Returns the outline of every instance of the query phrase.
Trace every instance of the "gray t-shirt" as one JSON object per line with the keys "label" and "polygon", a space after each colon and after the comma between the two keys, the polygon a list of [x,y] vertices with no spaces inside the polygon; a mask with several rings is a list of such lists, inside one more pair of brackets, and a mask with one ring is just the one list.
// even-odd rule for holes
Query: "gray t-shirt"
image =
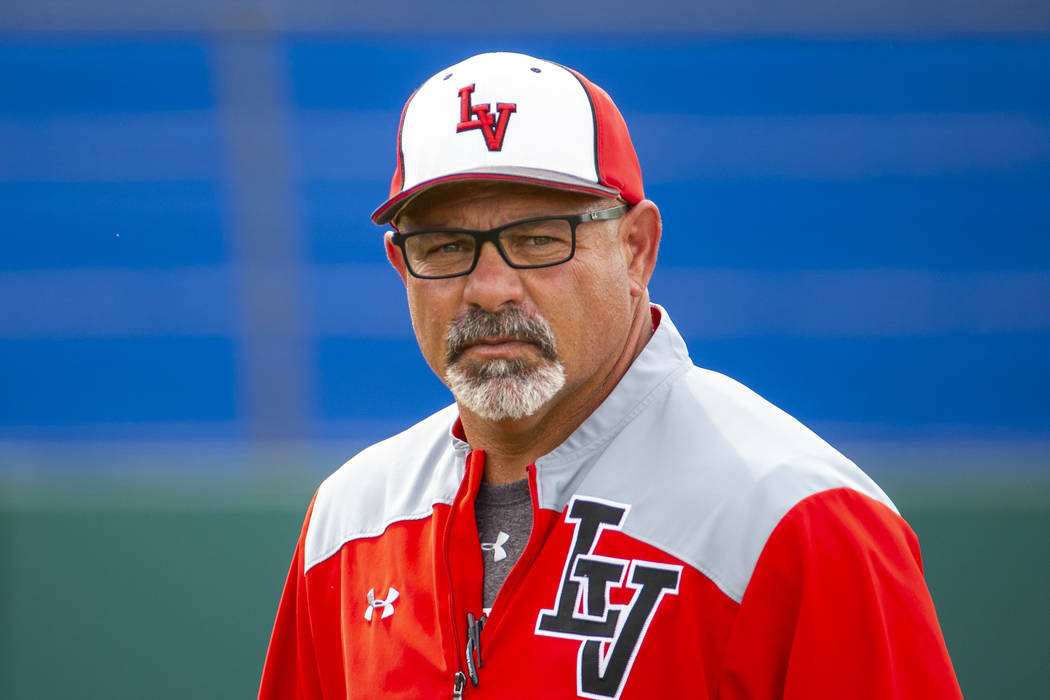
{"label": "gray t-shirt", "polygon": [[475,512],[484,563],[484,577],[483,606],[486,610],[491,608],[498,592],[508,574],[521,555],[527,543],[532,528],[532,506],[528,478],[504,484],[481,483],[475,502]]}

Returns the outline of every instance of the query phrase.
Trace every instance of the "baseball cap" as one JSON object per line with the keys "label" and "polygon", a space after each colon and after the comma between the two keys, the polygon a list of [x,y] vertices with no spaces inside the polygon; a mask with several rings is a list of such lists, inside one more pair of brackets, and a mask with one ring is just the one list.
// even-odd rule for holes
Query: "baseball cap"
{"label": "baseball cap", "polygon": [[376,224],[388,223],[413,197],[437,185],[462,180],[494,180],[516,182],[619,198],[633,205],[644,198],[640,166],[624,119],[608,94],[576,71],[548,61],[516,53],[486,53],[471,57],[439,72],[420,86],[409,98],[402,111],[397,144],[397,161],[388,199],[371,214]]}

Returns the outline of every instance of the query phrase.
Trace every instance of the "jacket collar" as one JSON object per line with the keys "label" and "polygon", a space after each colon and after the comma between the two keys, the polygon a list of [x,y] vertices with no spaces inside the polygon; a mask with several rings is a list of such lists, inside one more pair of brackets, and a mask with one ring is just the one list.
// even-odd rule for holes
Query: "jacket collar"
{"label": "jacket collar", "polygon": [[602,447],[615,436],[651,401],[665,390],[673,379],[689,369],[692,365],[685,342],[663,308],[654,304],[654,321],[658,319],[658,324],[652,337],[613,390],[591,415],[560,445],[551,452],[537,460],[537,467],[547,470],[575,464],[587,454]]}

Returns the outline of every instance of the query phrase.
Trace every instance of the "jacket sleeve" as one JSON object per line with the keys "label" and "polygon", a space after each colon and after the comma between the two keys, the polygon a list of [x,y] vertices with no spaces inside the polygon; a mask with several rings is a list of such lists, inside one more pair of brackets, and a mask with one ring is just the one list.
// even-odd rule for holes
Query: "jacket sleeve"
{"label": "jacket sleeve", "polygon": [[306,534],[313,508],[311,503],[298,541],[280,601],[263,669],[258,700],[310,700],[322,697],[321,688],[312,637],[304,570],[304,547]]}
{"label": "jacket sleeve", "polygon": [[833,489],[806,498],[785,515],[767,541],[742,600],[728,643],[720,698],[804,699],[844,698],[890,700],[910,698],[936,700],[962,697],[923,575],[917,539],[902,518],[885,505],[850,489]]}

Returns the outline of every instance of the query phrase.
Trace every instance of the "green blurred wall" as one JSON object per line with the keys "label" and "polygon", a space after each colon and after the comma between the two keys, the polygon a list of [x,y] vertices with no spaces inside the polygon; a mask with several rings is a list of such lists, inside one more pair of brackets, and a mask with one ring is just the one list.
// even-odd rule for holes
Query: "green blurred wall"
{"label": "green blurred wall", "polygon": [[[15,489],[19,496],[7,498],[0,516],[5,570],[0,578],[3,674],[0,696],[12,700],[242,698],[253,697],[278,597],[314,480],[312,476],[295,485],[248,489],[231,486],[195,490],[181,487],[133,486]],[[889,490],[920,537],[927,576],[966,698],[1050,698],[1050,682],[1043,670],[1050,651],[1046,630],[1050,629],[1050,545],[1050,501],[1045,482],[1014,484],[1012,494],[974,481],[963,490],[936,482],[917,490],[903,484]]]}

